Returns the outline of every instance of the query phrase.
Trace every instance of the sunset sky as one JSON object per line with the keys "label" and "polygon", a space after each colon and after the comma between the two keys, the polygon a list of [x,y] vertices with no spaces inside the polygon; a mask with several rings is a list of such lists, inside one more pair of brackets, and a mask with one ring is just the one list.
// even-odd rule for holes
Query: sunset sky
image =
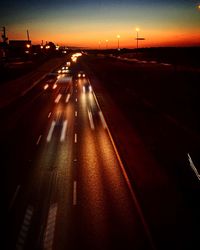
{"label": "sunset sky", "polygon": [[108,49],[117,47],[117,35],[120,34],[120,47],[134,48],[136,45],[135,36],[136,38],[136,27],[140,27],[139,36],[146,39],[140,42],[141,46],[145,47],[154,46],[181,46],[200,45],[200,9],[197,7],[200,1],[186,0],[100,0],[40,0],[5,0],[1,5],[0,26],[6,26],[9,39],[26,39],[26,30],[28,29],[30,33],[30,38],[33,44],[41,43],[42,40],[47,41],[51,41],[60,45],[99,48],[99,42],[102,49],[106,47],[106,40],[108,40],[107,45]]}

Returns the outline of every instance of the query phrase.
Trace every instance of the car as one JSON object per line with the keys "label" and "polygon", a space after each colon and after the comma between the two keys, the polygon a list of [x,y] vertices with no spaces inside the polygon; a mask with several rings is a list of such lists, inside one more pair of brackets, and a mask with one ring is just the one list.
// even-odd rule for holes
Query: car
{"label": "car", "polygon": [[92,87],[88,82],[84,84],[83,87],[83,93],[90,92],[91,94],[92,90]]}
{"label": "car", "polygon": [[86,75],[83,71],[79,71],[77,75],[78,78],[85,78],[86,76]]}

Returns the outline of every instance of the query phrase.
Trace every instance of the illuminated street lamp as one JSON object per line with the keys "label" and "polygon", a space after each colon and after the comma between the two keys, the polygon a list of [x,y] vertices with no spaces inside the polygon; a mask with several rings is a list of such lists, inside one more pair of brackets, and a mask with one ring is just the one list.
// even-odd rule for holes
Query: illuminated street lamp
{"label": "illuminated street lamp", "polygon": [[108,49],[108,40],[106,40],[106,49]]}
{"label": "illuminated street lamp", "polygon": [[137,36],[136,38],[137,42],[137,50],[138,48],[138,39],[139,41],[138,32],[141,30],[138,28],[136,28]]}
{"label": "illuminated street lamp", "polygon": [[118,43],[118,50],[120,50],[119,45],[119,43],[120,35],[117,35]]}
{"label": "illuminated street lamp", "polygon": [[26,47],[29,48],[32,46],[30,44],[26,44]]}

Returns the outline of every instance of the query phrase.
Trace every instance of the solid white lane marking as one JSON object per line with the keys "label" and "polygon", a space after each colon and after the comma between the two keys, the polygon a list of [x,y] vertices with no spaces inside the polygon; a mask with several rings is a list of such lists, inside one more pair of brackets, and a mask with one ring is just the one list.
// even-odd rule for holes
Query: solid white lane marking
{"label": "solid white lane marking", "polygon": [[17,241],[16,248],[18,250],[23,249],[24,247],[25,242],[27,237],[28,231],[30,227],[31,220],[33,215],[33,208],[32,206],[28,206],[28,208],[26,210],[24,218],[19,234]]}
{"label": "solid white lane marking", "polygon": [[44,240],[43,245],[44,243],[44,249],[48,249],[49,250],[53,249],[53,245],[54,237],[55,228],[57,212],[57,207],[58,207],[56,203],[51,205],[49,210],[47,222],[44,236]]}
{"label": "solid white lane marking", "polygon": [[68,103],[70,98],[70,94],[68,94],[66,99],[66,103]]}
{"label": "solid white lane marking", "polygon": [[74,142],[77,143],[77,134],[75,132],[74,138]]}
{"label": "solid white lane marking", "polygon": [[191,167],[198,179],[199,181],[200,179],[200,175],[197,169],[194,164],[192,159],[189,153],[187,154],[188,156],[189,162]]}
{"label": "solid white lane marking", "polygon": [[103,117],[102,111],[99,111],[99,115],[103,126],[105,130],[107,128],[107,124],[106,124],[104,116]]}
{"label": "solid white lane marking", "polygon": [[75,115],[77,118],[77,111],[75,111]]}
{"label": "solid white lane marking", "polygon": [[42,135],[40,135],[36,143],[36,145],[38,145],[41,139]]}
{"label": "solid white lane marking", "polygon": [[65,140],[65,138],[67,127],[67,121],[66,119],[63,123],[63,127],[62,128],[60,140],[61,142]]}
{"label": "solid white lane marking", "polygon": [[50,142],[52,135],[56,122],[54,121],[52,121],[52,122],[47,138],[47,142]]}
{"label": "solid white lane marking", "polygon": [[49,119],[51,115],[51,112],[49,112],[48,117]]}
{"label": "solid white lane marking", "polygon": [[95,129],[94,125],[93,118],[91,111],[90,112],[88,108],[88,115],[91,128],[93,131]]}
{"label": "solid white lane marking", "polygon": [[58,94],[57,98],[55,99],[55,103],[58,103],[60,100],[62,96],[61,94]]}
{"label": "solid white lane marking", "polygon": [[78,182],[74,181],[73,186],[73,205],[76,205],[77,203],[77,183]]}
{"label": "solid white lane marking", "polygon": [[9,206],[9,211],[11,209],[15,201],[21,186],[19,185],[18,185],[12,198]]}

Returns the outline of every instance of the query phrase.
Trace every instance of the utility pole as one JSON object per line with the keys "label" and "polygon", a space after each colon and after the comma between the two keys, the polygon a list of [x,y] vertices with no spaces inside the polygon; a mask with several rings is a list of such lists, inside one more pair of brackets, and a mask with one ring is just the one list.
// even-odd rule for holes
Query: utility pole
{"label": "utility pole", "polygon": [[28,43],[30,40],[29,35],[29,31],[27,29],[27,37]]}
{"label": "utility pole", "polygon": [[4,59],[6,56],[6,51],[7,41],[8,39],[6,35],[6,28],[4,27],[2,27],[2,33],[3,47],[3,55]]}

